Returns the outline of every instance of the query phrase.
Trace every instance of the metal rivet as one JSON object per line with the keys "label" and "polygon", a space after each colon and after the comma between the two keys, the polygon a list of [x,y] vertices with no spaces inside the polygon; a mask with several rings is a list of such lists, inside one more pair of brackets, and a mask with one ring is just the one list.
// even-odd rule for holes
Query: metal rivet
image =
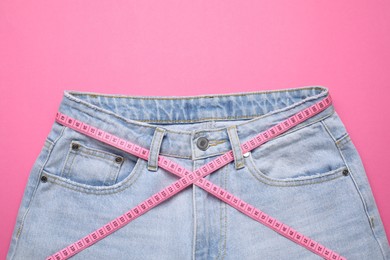
{"label": "metal rivet", "polygon": [[372,227],[373,229],[374,227],[374,217],[372,216],[370,216],[370,223]]}
{"label": "metal rivet", "polygon": [[209,146],[209,141],[208,139],[204,137],[200,137],[197,141],[197,145],[199,149],[204,150],[206,150]]}
{"label": "metal rivet", "polygon": [[46,181],[47,183],[47,177],[45,176],[41,176],[41,181],[45,183]]}
{"label": "metal rivet", "polygon": [[121,163],[123,160],[123,158],[121,157],[116,157],[115,160],[117,163]]}
{"label": "metal rivet", "polygon": [[73,145],[72,143],[72,148],[73,150],[77,150],[79,148],[79,144],[75,143]]}
{"label": "metal rivet", "polygon": [[248,156],[249,158],[250,152],[247,152],[243,154],[243,157],[247,158]]}
{"label": "metal rivet", "polygon": [[241,162],[237,164],[238,169],[239,168],[243,168],[244,167],[244,163],[242,162]]}
{"label": "metal rivet", "polygon": [[348,176],[349,172],[348,169],[344,169],[346,170],[343,170],[343,174],[344,176]]}

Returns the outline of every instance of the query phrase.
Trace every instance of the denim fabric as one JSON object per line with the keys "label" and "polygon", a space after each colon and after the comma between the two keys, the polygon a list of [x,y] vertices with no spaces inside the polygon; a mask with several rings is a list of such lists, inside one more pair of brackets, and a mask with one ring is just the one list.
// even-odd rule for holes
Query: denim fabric
{"label": "denim fabric", "polygon": [[[248,153],[243,157],[244,167],[236,168],[234,162],[205,177],[209,180],[249,203],[348,259],[390,259],[389,243],[359,154],[333,105],[326,109]],[[149,162],[54,122],[41,151],[31,170],[17,217],[7,259],[43,259],[99,228],[179,178],[161,168],[147,167]],[[161,154],[192,171],[230,150],[237,147],[261,132],[326,97],[330,93],[325,86],[307,86],[296,88],[251,92],[189,96],[135,96],[113,95],[90,92],[65,91],[58,111],[146,148],[153,147],[154,154]],[[100,241],[75,255],[73,259],[320,259],[319,256],[241,213],[195,185],[192,185]],[[200,149],[196,144],[199,137],[206,137],[209,142],[206,150]],[[151,146],[156,129],[163,129],[160,142]],[[236,128],[236,136],[232,139],[227,131]],[[48,177],[46,182],[40,181],[43,174]]]}

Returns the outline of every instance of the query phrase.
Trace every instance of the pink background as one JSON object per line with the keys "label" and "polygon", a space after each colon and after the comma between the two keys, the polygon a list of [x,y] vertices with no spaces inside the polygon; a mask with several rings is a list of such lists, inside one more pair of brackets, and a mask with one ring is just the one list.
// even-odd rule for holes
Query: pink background
{"label": "pink background", "polygon": [[347,128],[362,158],[388,237],[390,233],[390,176],[388,168],[389,154],[389,125],[388,116],[390,72],[390,1],[380,1],[181,1],[34,1],[2,0],[0,6],[0,137],[1,180],[0,185],[0,259],[5,258],[18,209],[30,170],[54,121],[54,117],[65,89],[131,95],[192,95],[252,91],[296,87],[308,85],[323,85],[329,88],[337,111]]}

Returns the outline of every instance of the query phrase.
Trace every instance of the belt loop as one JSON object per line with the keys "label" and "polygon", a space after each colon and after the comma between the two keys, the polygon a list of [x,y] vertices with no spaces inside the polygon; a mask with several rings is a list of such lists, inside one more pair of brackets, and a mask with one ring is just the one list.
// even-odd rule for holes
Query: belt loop
{"label": "belt loop", "polygon": [[234,125],[227,127],[227,130],[230,141],[232,148],[235,163],[235,167],[237,170],[245,167],[244,162],[241,146],[239,138],[237,133],[237,129],[235,125]]}
{"label": "belt loop", "polygon": [[162,128],[156,127],[152,140],[150,147],[149,152],[147,167],[149,171],[157,171],[158,167],[158,156],[160,152],[161,144],[163,138],[165,134],[166,130]]}

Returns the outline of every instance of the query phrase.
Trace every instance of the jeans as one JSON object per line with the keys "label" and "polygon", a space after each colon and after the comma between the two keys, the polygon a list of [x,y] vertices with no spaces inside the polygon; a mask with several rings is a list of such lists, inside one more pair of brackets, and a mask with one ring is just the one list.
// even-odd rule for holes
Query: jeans
{"label": "jeans", "polygon": [[[325,86],[308,86],[299,88],[191,96],[129,96],[65,90],[58,111],[87,124],[150,150],[146,160],[100,141],[55,121],[31,170],[18,213],[8,253],[7,259],[44,259],[97,229],[179,179],[158,165],[158,156],[162,155],[192,172],[230,150],[234,151],[234,161],[203,178],[206,179],[334,251],[347,259],[390,259],[390,251],[384,228],[359,154],[333,104],[325,109],[247,153],[242,152],[240,144],[330,95]],[[255,221],[196,185],[193,184],[111,234],[74,255],[72,259],[323,259],[318,255],[267,227]]]}

